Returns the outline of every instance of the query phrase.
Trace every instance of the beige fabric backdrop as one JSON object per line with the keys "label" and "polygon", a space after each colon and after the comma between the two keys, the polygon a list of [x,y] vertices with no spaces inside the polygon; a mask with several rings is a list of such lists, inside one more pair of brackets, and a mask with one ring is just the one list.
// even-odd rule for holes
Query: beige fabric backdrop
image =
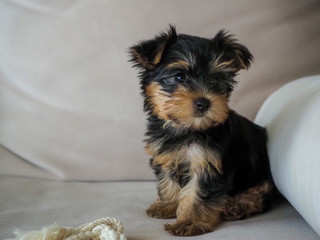
{"label": "beige fabric backdrop", "polygon": [[168,0],[148,1],[64,0],[9,0],[0,2],[0,171],[0,175],[29,176],[42,178],[68,180],[105,180],[152,179],[153,175],[148,166],[148,160],[143,151],[143,138],[145,121],[136,73],[128,62],[127,48],[140,40],[151,38],[155,34],[167,28],[169,23],[176,25],[178,32],[212,38],[219,29],[227,29],[251,50],[255,58],[252,68],[238,76],[239,84],[231,99],[231,106],[240,113],[252,119],[267,96],[287,82],[299,77],[320,73],[320,2],[316,0],[277,0],[213,1],[209,0],[187,1]]}

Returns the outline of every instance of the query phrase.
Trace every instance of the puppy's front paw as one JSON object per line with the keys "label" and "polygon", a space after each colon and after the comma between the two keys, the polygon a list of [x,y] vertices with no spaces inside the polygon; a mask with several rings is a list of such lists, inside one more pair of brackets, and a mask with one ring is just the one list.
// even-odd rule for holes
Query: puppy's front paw
{"label": "puppy's front paw", "polygon": [[175,218],[176,216],[176,214],[177,204],[173,203],[169,203],[165,204],[164,203],[154,202],[146,211],[147,215],[154,218],[162,219],[166,219]]}
{"label": "puppy's front paw", "polygon": [[165,224],[164,228],[167,231],[171,234],[177,236],[194,236],[204,234],[212,231],[209,227],[204,224],[196,222],[189,221],[185,221],[183,222],[179,222],[172,224]]}

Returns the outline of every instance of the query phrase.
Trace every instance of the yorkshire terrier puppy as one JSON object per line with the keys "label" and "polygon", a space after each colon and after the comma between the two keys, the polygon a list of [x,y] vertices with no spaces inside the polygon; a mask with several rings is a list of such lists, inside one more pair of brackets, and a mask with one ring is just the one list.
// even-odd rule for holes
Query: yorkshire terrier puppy
{"label": "yorkshire terrier puppy", "polygon": [[151,157],[150,164],[153,169],[158,180],[158,198],[147,210],[148,215],[155,218],[177,218],[176,224],[165,224],[165,230],[174,235],[181,236],[189,236],[198,235],[213,231],[222,221],[243,219],[266,210],[273,190],[273,186],[266,147],[266,133],[264,129],[239,115],[228,107],[228,100],[236,82],[234,78],[240,69],[248,69],[253,58],[248,49],[242,45],[231,35],[223,31],[218,32],[214,38],[208,39],[182,34],[177,35],[175,28],[171,26],[167,33],[162,33],[153,39],[141,42],[131,47],[130,52],[134,66],[140,69],[140,75],[142,91],[144,98],[144,108],[148,115],[146,151]]}

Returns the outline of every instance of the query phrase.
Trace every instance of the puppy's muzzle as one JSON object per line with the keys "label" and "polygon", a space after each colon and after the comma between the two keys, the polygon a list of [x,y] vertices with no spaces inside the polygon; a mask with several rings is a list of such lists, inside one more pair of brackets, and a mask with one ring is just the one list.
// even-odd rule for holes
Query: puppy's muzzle
{"label": "puppy's muzzle", "polygon": [[206,98],[202,97],[197,99],[194,101],[195,108],[198,113],[204,113],[209,109],[211,104],[209,100]]}

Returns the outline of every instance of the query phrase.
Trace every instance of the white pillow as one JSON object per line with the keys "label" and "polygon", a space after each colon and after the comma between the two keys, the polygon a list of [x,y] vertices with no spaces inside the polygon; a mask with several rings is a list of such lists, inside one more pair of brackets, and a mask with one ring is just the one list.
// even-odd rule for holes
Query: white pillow
{"label": "white pillow", "polygon": [[291,82],[278,90],[265,101],[256,118],[255,122],[267,128],[269,138],[268,147],[272,174],[276,185],[279,190],[314,229],[320,235],[320,75],[303,78]]}

